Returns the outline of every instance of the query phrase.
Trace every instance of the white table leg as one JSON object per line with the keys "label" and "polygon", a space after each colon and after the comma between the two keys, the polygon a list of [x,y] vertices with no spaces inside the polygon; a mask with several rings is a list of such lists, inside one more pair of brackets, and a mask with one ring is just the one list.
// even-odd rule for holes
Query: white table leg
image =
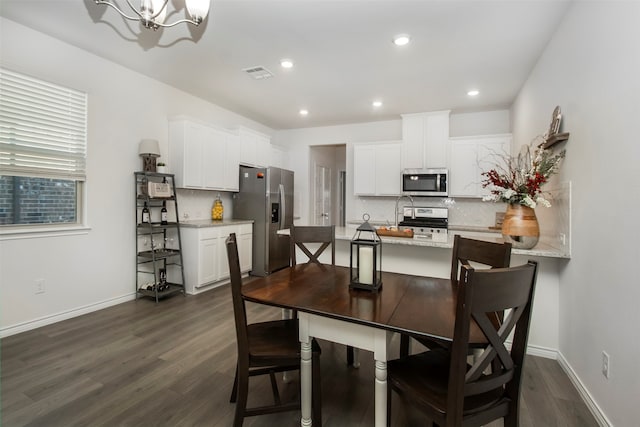
{"label": "white table leg", "polygon": [[387,363],[384,361],[375,360],[375,427],[385,427],[387,420]]}
{"label": "white table leg", "polygon": [[307,427],[312,425],[311,412],[312,408],[312,348],[310,338],[307,342],[301,342],[301,364],[300,371],[301,393],[301,415],[302,413],[301,424],[302,427]]}

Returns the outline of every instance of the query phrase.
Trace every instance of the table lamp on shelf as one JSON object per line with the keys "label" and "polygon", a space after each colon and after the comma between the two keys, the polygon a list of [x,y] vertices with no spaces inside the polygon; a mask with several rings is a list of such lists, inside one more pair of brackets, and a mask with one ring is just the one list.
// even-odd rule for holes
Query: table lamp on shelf
{"label": "table lamp on shelf", "polygon": [[139,154],[143,161],[143,172],[156,172],[156,159],[160,156],[160,152],[158,140],[152,139],[142,139],[139,144]]}
{"label": "table lamp on shelf", "polygon": [[376,292],[382,287],[381,272],[382,243],[374,227],[369,224],[369,215],[364,213],[363,218],[365,222],[358,227],[350,243],[350,289],[362,289]]}

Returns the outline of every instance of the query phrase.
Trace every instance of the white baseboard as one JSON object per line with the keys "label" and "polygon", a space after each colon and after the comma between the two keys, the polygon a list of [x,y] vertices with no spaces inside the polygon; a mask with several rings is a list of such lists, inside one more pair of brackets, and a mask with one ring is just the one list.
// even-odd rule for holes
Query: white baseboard
{"label": "white baseboard", "polygon": [[613,425],[592,397],[575,372],[560,352],[558,352],[558,357],[557,359],[560,365],[567,375],[575,387],[590,411],[595,418],[600,427],[613,427]]}
{"label": "white baseboard", "polygon": [[41,327],[99,310],[135,299],[135,292],[132,293],[76,308],[62,312],[6,327],[0,328],[0,338],[9,336]]}
{"label": "white baseboard", "polygon": [[529,345],[527,348],[527,354],[531,355],[545,358],[550,359],[557,360],[558,351],[557,350],[539,346],[535,346]]}

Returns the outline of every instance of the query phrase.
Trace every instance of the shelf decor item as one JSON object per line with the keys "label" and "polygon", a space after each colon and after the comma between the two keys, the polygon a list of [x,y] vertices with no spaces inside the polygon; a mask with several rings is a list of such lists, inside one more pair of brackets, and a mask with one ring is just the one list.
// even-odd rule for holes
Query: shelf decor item
{"label": "shelf decor item", "polygon": [[374,227],[370,225],[368,221],[370,217],[367,213],[363,215],[364,223],[359,226],[350,243],[350,289],[362,289],[376,292],[382,287],[381,272],[382,242],[378,236]]}
{"label": "shelf decor item", "polygon": [[156,159],[160,157],[160,153],[159,144],[157,140],[153,139],[142,139],[139,144],[139,156],[142,157],[143,163],[143,172],[156,172]]}
{"label": "shelf decor item", "polygon": [[157,162],[156,166],[157,172],[158,173],[166,173],[166,164],[163,162]]}
{"label": "shelf decor item", "polygon": [[515,157],[507,157],[493,169],[481,174],[485,177],[481,185],[490,190],[490,194],[484,197],[483,201],[504,202],[509,203],[502,226],[502,234],[506,242],[512,243],[513,248],[530,249],[538,243],[540,231],[534,208],[539,205],[547,207],[551,206],[550,202],[546,199],[542,190],[543,185],[548,182],[549,177],[558,172],[561,161],[565,156],[565,149],[556,154],[544,148],[544,143],[536,145],[537,137],[531,144],[523,146],[519,154]]}

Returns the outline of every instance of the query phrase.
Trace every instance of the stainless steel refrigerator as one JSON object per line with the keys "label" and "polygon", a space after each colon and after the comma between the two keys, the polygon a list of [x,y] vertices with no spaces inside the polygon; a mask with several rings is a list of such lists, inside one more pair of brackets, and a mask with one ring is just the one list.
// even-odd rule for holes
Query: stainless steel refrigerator
{"label": "stainless steel refrigerator", "polygon": [[254,221],[253,230],[252,265],[251,275],[264,276],[289,265],[290,253],[288,236],[276,234],[278,230],[289,228],[293,223],[293,196],[294,172],[287,170],[273,167],[265,168],[256,168],[240,166],[239,187],[239,192],[233,194],[233,218],[238,219],[250,219]]}

